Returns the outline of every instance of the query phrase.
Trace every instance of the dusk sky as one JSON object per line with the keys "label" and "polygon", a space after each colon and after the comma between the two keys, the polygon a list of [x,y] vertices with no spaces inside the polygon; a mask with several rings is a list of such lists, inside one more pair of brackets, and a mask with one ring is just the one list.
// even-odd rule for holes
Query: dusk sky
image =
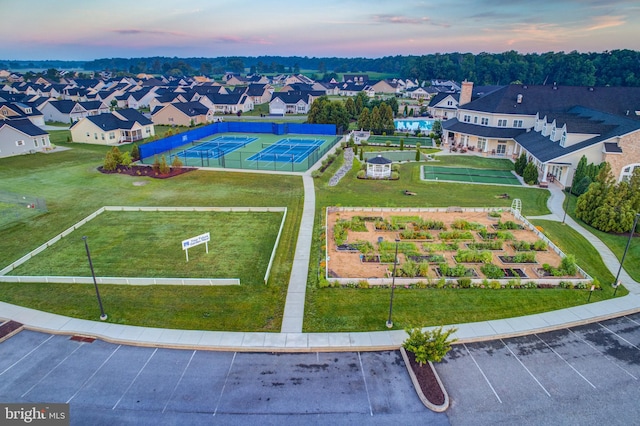
{"label": "dusk sky", "polygon": [[636,0],[427,0],[325,0],[315,1],[261,0],[257,1],[219,0],[112,0],[99,2],[83,0],[29,0],[9,2],[2,0],[2,17],[0,27],[0,60],[56,59],[83,60],[112,57],[176,56],[180,57],[251,56],[270,55],[295,56],[379,57],[393,55],[416,55],[453,52],[492,53],[515,50],[521,53],[559,51],[599,52],[617,49],[640,49],[640,3]]}

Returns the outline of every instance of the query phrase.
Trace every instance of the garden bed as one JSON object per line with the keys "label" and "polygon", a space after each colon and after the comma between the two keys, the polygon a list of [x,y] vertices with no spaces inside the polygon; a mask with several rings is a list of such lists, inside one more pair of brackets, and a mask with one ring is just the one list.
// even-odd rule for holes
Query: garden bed
{"label": "garden bed", "polygon": [[407,257],[409,261],[410,260],[417,263],[425,262],[434,263],[441,263],[445,261],[445,259],[443,255],[413,255]]}
{"label": "garden bed", "polygon": [[198,169],[190,167],[171,168],[169,172],[164,174],[154,171],[152,166],[140,165],[133,165],[128,167],[122,166],[118,166],[116,170],[110,171],[104,170],[102,166],[98,167],[98,171],[104,174],[117,174],[128,175],[137,177],[144,176],[160,179],[165,179],[180,175]]}
{"label": "garden bed", "polygon": [[526,274],[523,269],[517,268],[506,268],[502,269],[505,274],[505,278],[514,278],[518,277],[523,278],[528,278]]}

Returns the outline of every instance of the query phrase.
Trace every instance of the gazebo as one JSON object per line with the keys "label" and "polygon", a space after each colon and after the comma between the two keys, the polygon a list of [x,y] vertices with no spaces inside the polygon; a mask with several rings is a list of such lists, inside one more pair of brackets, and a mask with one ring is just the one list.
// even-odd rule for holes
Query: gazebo
{"label": "gazebo", "polygon": [[378,179],[387,179],[391,178],[391,167],[392,161],[379,155],[376,157],[371,158],[366,161],[367,165],[367,169],[366,174],[367,178]]}

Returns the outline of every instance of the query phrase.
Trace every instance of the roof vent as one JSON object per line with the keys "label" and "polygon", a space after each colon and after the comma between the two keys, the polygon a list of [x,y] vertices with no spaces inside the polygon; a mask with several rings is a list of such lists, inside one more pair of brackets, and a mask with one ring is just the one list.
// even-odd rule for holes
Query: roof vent
{"label": "roof vent", "polygon": [[517,97],[517,103],[520,104],[522,103],[523,96],[522,94],[518,94]]}
{"label": "roof vent", "polygon": [[593,87],[589,87],[589,91],[592,92],[594,91],[594,88]]}

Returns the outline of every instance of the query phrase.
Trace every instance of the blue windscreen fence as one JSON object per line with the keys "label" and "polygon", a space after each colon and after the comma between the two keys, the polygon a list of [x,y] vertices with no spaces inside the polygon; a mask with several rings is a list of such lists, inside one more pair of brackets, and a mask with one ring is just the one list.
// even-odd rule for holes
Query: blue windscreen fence
{"label": "blue windscreen fence", "polygon": [[218,122],[182,133],[144,144],[139,146],[140,156],[142,160],[179,147],[218,133],[227,133],[231,132],[240,133],[269,133],[277,135],[294,134],[337,135],[336,125],[326,124],[282,123],[260,122]]}

